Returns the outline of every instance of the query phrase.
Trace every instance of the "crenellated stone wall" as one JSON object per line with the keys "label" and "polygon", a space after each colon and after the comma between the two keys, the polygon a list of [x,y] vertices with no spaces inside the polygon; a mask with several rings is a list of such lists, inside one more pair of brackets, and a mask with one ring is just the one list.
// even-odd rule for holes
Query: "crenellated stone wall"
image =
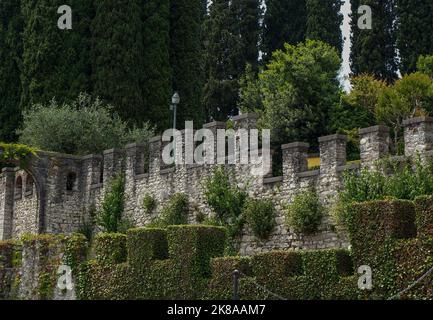
{"label": "crenellated stone wall", "polygon": [[[4,168],[0,177],[0,239],[16,238],[25,233],[72,233],[88,222],[92,211],[97,210],[109,181],[118,172],[124,172],[126,181],[126,197],[125,215],[139,226],[144,226],[154,220],[167,200],[175,193],[182,192],[188,194],[191,205],[189,223],[196,223],[198,211],[208,216],[213,214],[204,201],[202,186],[203,179],[210,176],[216,164],[167,166],[162,161],[161,155],[165,144],[160,136],[150,139],[149,145],[131,144],[122,149],[107,150],[101,155],[90,155],[82,157],[46,152],[40,152],[33,158],[25,171],[15,168]],[[381,125],[360,130],[360,162],[346,163],[346,136],[334,135],[319,138],[320,168],[308,171],[309,144],[299,142],[282,145],[283,168],[281,177],[255,176],[251,172],[255,165],[223,165],[235,175],[233,182],[246,187],[251,196],[262,198],[272,198],[278,210],[277,226],[267,241],[257,241],[246,226],[242,238],[240,253],[244,254],[285,248],[316,249],[346,247],[348,242],[344,234],[337,234],[331,217],[326,214],[318,234],[311,236],[297,235],[285,226],[283,208],[297,193],[310,187],[316,188],[322,203],[329,207],[334,200],[341,182],[342,173],[347,170],[356,170],[374,167],[376,161],[389,155],[389,129]],[[411,156],[418,152],[422,155],[433,150],[433,118],[416,118],[405,121],[405,155]],[[257,115],[243,115],[233,118],[235,130],[256,128]],[[145,213],[141,203],[146,194],[153,195],[159,206],[150,214]],[[216,135],[218,129],[225,129],[225,123],[214,122],[204,125]]]}

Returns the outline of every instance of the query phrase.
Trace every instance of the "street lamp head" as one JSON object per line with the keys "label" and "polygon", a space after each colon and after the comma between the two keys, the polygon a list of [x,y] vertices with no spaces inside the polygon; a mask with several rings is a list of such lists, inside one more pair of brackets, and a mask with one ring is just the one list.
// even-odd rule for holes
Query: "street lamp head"
{"label": "street lamp head", "polygon": [[176,105],[180,103],[180,97],[178,93],[179,92],[175,92],[173,96],[172,97],[172,104]]}

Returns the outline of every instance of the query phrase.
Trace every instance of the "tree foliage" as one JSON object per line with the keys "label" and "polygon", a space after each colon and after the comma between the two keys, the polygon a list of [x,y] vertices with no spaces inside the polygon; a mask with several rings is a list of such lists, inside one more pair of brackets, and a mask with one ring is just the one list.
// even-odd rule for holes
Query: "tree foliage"
{"label": "tree foliage", "polygon": [[113,113],[113,107],[105,104],[99,99],[92,99],[89,95],[81,94],[77,99],[69,103],[58,104],[56,100],[52,100],[48,105],[39,104],[24,112],[23,127],[18,132],[20,141],[43,150],[59,152],[82,155],[101,152],[114,147],[123,147],[126,143],[135,142],[146,142],[153,135],[153,131],[149,124],[145,123],[140,127],[129,129],[126,123]]}
{"label": "tree foliage", "polygon": [[169,0],[142,0],[141,10],[142,14],[143,28],[142,32],[144,43],[144,51],[141,53],[144,64],[143,73],[144,81],[140,84],[142,89],[141,93],[144,100],[144,110],[141,111],[143,118],[149,121],[157,127],[160,132],[170,127],[172,123],[170,115],[169,105],[171,101],[172,91],[172,69],[170,65],[170,22],[169,18],[170,12],[170,7]]}
{"label": "tree foliage", "polygon": [[179,92],[181,99],[181,104],[178,113],[178,123],[182,124],[187,120],[193,120],[196,125],[200,126],[204,119],[204,111],[201,104],[202,100],[202,89],[205,81],[204,74],[204,55],[202,42],[203,38],[202,28],[206,12],[206,1],[202,0],[179,0],[170,2],[170,63],[173,70],[173,90]]}
{"label": "tree foliage", "polygon": [[[352,12],[351,24],[352,34],[352,47],[350,59],[352,74],[357,75],[368,73],[374,75],[376,78],[392,82],[397,78],[397,63],[395,42],[396,38],[395,22],[396,18],[395,3],[396,0],[351,0]],[[367,5],[371,7],[373,16],[372,23],[372,29],[362,29],[358,28],[358,22],[359,16],[356,9],[363,5]]]}
{"label": "tree foliage", "polygon": [[22,45],[21,34],[23,26],[23,20],[20,11],[20,2],[15,0],[2,0],[0,3],[0,140],[10,142],[15,140],[15,130],[20,121],[20,109],[21,83],[20,76],[22,60]]}
{"label": "tree foliage", "polygon": [[330,0],[326,1],[318,0],[307,0],[306,4],[307,8],[306,33],[306,38],[316,40],[320,40],[329,44],[337,49],[341,55],[343,48],[343,39],[341,29],[343,21],[343,15],[341,12],[341,7],[344,1],[338,0]]}
{"label": "tree foliage", "polygon": [[403,121],[408,118],[416,116],[426,115],[433,111],[431,105],[433,94],[433,83],[431,78],[426,75],[417,72],[405,76],[399,80],[392,86],[387,88],[380,97],[376,110],[376,116],[378,121],[386,124],[392,127],[394,132],[394,142],[397,147],[401,134]]}
{"label": "tree foliage", "polygon": [[271,128],[271,134],[274,143],[279,144],[296,141],[307,141],[313,145],[317,144],[317,137],[326,134],[330,110],[339,100],[340,89],[337,77],[341,61],[336,50],[329,45],[319,41],[309,40],[296,46],[286,44],[284,51],[276,51],[266,70],[260,74],[260,81],[263,97],[264,112],[263,121],[264,127]]}
{"label": "tree foliage", "polygon": [[144,69],[143,54],[144,50],[142,34],[141,0],[126,1],[108,0],[95,0],[95,17],[92,23],[92,80],[94,93],[106,102],[112,104],[121,118],[128,120],[132,123],[138,123],[145,119],[145,106],[142,92]]}
{"label": "tree foliage", "polygon": [[206,118],[225,121],[229,116],[237,113],[237,105],[239,97],[239,80],[244,72],[247,62],[254,67],[258,65],[259,19],[261,12],[259,0],[217,0],[212,2],[209,16],[206,22],[205,33],[207,34],[206,41],[206,73],[207,81],[204,88],[204,95],[203,99],[206,112]]}
{"label": "tree foliage", "polygon": [[90,91],[90,74],[91,70],[89,57],[90,51],[90,27],[93,16],[92,2],[85,0],[73,0],[68,3],[73,9],[73,30],[60,30],[57,25],[57,21],[60,16],[56,11],[65,2],[58,0],[21,0],[24,27],[22,36],[23,42],[23,64],[21,77],[23,90],[21,100],[21,105],[23,109],[37,103],[46,103],[54,98],[61,102],[72,100],[81,92]]}
{"label": "tree foliage", "polygon": [[417,60],[420,55],[431,54],[433,51],[433,15],[431,14],[433,11],[433,2],[429,0],[396,0],[397,20],[397,47],[399,51],[399,55],[401,60],[399,67],[402,74],[414,72],[416,69]]}
{"label": "tree foliage", "polygon": [[283,49],[285,43],[295,45],[305,40],[307,15],[306,0],[266,0],[266,11],[264,17],[263,46],[264,55],[266,62],[270,60],[273,52],[279,49]]}

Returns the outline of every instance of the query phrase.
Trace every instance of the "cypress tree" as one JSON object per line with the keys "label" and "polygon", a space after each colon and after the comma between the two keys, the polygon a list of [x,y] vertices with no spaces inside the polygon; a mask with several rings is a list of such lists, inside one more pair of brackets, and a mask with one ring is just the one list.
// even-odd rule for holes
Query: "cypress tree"
{"label": "cypress tree", "polygon": [[119,114],[122,119],[127,120],[131,123],[141,123],[145,116],[145,106],[141,90],[143,84],[142,79],[144,70],[143,65],[143,44],[142,33],[143,29],[140,6],[142,0],[95,0],[95,17],[92,24],[92,59],[94,94],[98,96],[115,107],[115,111]]}
{"label": "cypress tree", "polygon": [[297,44],[305,40],[306,32],[306,23],[307,17],[306,0],[266,0],[266,11],[264,17],[263,46],[263,51],[266,62],[271,58],[272,52],[278,49],[283,49],[284,43]]}
{"label": "cypress tree", "polygon": [[55,97],[61,102],[75,98],[79,93],[90,89],[90,63],[89,59],[90,41],[90,33],[89,28],[93,13],[91,1],[85,0],[69,0],[69,5],[72,9],[73,24],[71,30],[60,30],[56,24],[60,16],[56,11],[65,1],[57,0],[22,0],[22,13],[24,22],[23,39],[23,55],[22,84],[23,92],[21,102],[22,107],[27,107],[31,104],[45,102]]}
{"label": "cypress tree", "polygon": [[20,34],[22,31],[22,19],[20,11],[20,2],[15,0],[2,0],[0,3],[0,141],[13,142],[16,138],[15,131],[20,123],[20,111],[19,107],[21,90],[20,72],[21,64],[22,44]]}
{"label": "cypress tree", "polygon": [[[373,75],[377,78],[391,82],[395,80],[397,76],[397,66],[395,40],[396,36],[395,27],[395,21],[396,17],[395,10],[395,0],[351,0],[352,12],[351,26],[352,30],[351,68],[354,75],[359,75],[363,73],[368,73]],[[361,4],[370,6],[372,10],[372,29],[358,29],[358,9]]]}
{"label": "cypress tree", "polygon": [[397,47],[401,58],[400,69],[403,74],[414,72],[416,69],[416,64],[420,55],[433,54],[433,0],[397,0],[397,13],[398,17],[397,30]]}
{"label": "cypress tree", "polygon": [[141,84],[144,107],[144,114],[146,118],[156,125],[159,130],[164,130],[168,128],[172,125],[172,119],[169,107],[172,93],[172,70],[170,64],[170,34],[169,17],[170,9],[169,0],[142,0],[143,42],[144,51],[141,53],[143,58],[143,80]]}
{"label": "cypress tree", "polygon": [[204,91],[204,102],[207,119],[226,120],[229,116],[237,114],[237,105],[239,97],[239,81],[246,68],[247,63],[254,67],[258,65],[259,22],[261,10],[259,0],[216,0],[212,2],[209,16],[206,23],[206,61],[207,81]]}
{"label": "cypress tree", "polygon": [[206,1],[202,0],[179,0],[170,2],[170,61],[173,71],[173,90],[179,92],[181,99],[181,103],[178,110],[178,122],[181,127],[186,120],[193,120],[196,126],[201,126],[204,116],[204,111],[201,104],[202,100],[202,90],[204,83],[204,54],[202,44],[202,27],[206,13]]}
{"label": "cypress tree", "polygon": [[234,17],[234,34],[238,36],[239,46],[239,51],[237,55],[238,61],[238,75],[244,74],[246,65],[250,65],[256,70],[258,63],[260,32],[260,25],[259,21],[262,16],[261,1],[257,0],[232,0],[232,10]]}
{"label": "cypress tree", "polygon": [[306,37],[313,40],[320,40],[329,44],[337,49],[341,55],[343,48],[343,39],[341,30],[341,26],[343,22],[343,16],[341,12],[341,7],[344,1],[338,0],[329,0],[325,1],[321,0],[307,0],[307,11],[308,15],[306,25]]}

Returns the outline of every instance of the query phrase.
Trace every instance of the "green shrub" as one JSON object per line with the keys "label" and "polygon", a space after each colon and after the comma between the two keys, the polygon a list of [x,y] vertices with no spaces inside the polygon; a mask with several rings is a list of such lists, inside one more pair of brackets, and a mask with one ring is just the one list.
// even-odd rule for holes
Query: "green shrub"
{"label": "green shrub", "polygon": [[299,194],[295,196],[291,204],[286,207],[286,222],[288,227],[293,229],[296,233],[301,234],[312,234],[317,232],[322,220],[324,208],[321,204],[317,195],[315,191],[310,190]]}
{"label": "green shrub", "polygon": [[189,203],[188,196],[184,194],[179,193],[172,196],[166,205],[162,208],[161,218],[159,221],[160,224],[164,226],[175,225],[183,225],[188,223]]}
{"label": "green shrub", "polygon": [[152,196],[148,194],[146,194],[143,198],[142,202],[142,206],[146,214],[151,214],[154,209],[155,209],[157,204],[155,198]]}
{"label": "green shrub", "polygon": [[118,232],[124,234],[126,234],[129,229],[132,229],[136,227],[136,226],[135,222],[131,219],[124,217],[122,217],[118,225]]}
{"label": "green shrub", "polygon": [[245,221],[242,212],[247,196],[246,192],[237,187],[235,182],[230,182],[229,177],[221,167],[217,167],[214,171],[211,177],[206,179],[203,184],[205,201],[212,208],[216,215],[216,220],[218,224],[227,228],[229,236],[232,239],[238,236],[242,230]]}
{"label": "green shrub", "polygon": [[54,100],[44,105],[35,105],[24,112],[22,128],[18,132],[20,142],[36,147],[42,150],[73,154],[84,155],[94,153],[99,153],[112,148],[121,148],[128,143],[146,143],[153,135],[153,128],[146,122],[142,126],[130,129],[128,124],[113,112],[113,107],[105,104],[100,99],[94,99],[86,94],[80,94],[74,101],[60,105]]}
{"label": "green shrub", "polygon": [[392,199],[413,200],[419,196],[433,194],[433,165],[431,160],[424,165],[418,157],[414,160],[407,159],[394,161],[390,159],[383,159],[379,164],[379,170],[370,170],[364,169],[360,172],[346,172],[343,176],[343,186],[338,195],[338,200],[334,208],[333,213],[338,223],[346,227],[349,214],[348,208],[351,203],[378,200]]}
{"label": "green shrub", "polygon": [[0,143],[0,168],[8,166],[16,166],[18,161],[20,166],[24,168],[31,155],[35,155],[37,151],[37,148],[32,148],[26,145],[14,144]]}
{"label": "green shrub", "polygon": [[121,221],[124,208],[124,193],[125,193],[124,189],[125,179],[124,174],[119,174],[110,182],[109,190],[105,195],[102,202],[100,211],[97,214],[97,221],[99,225],[103,228],[105,232],[114,233],[118,231],[120,221]]}
{"label": "green shrub", "polygon": [[248,224],[251,228],[253,233],[257,238],[262,239],[267,239],[272,232],[276,225],[276,211],[273,203],[271,200],[253,199],[249,198],[246,202],[245,207],[243,213]]}

